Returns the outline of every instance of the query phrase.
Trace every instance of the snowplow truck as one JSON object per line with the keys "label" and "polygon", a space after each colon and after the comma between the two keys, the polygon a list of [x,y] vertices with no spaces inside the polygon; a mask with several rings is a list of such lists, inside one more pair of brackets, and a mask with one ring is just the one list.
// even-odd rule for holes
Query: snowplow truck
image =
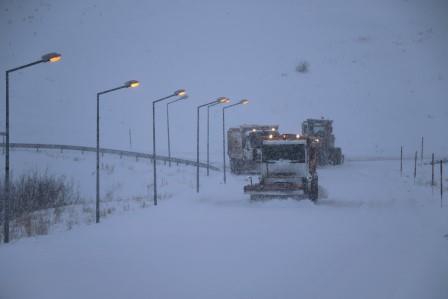
{"label": "snowplow truck", "polygon": [[335,137],[333,131],[332,120],[322,119],[306,119],[302,124],[302,135],[312,138],[317,145],[318,151],[318,163],[323,166],[328,164],[335,165],[343,164],[344,158],[340,147],[335,147]]}
{"label": "snowplow truck", "polygon": [[279,136],[278,129],[278,125],[249,125],[245,124],[237,128],[230,128],[227,133],[228,147],[227,152],[230,162],[230,169],[233,174],[258,174],[260,170],[261,154],[262,140],[270,136],[275,137]]}
{"label": "snowplow truck", "polygon": [[244,193],[250,195],[251,200],[275,198],[308,198],[314,202],[318,200],[318,177],[316,172],[317,160],[317,144],[310,138],[304,137],[294,134],[284,134],[276,137],[270,136],[262,141],[261,152],[261,172],[258,183],[254,183],[251,177],[249,185],[244,186]]}

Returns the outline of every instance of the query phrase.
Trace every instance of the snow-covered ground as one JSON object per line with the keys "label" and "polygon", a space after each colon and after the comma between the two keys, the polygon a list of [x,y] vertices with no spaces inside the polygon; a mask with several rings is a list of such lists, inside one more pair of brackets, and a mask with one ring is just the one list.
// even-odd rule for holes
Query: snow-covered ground
{"label": "snow-covered ground", "polygon": [[[171,107],[171,148],[175,157],[191,158],[195,149],[196,107],[224,95],[235,103],[246,97],[251,103],[231,110],[226,117],[226,129],[246,123],[279,125],[283,133],[299,133],[302,120],[323,117],[334,120],[334,133],[346,157],[397,156],[402,145],[405,157],[413,156],[424,136],[425,154],[447,155],[448,147],[445,137],[448,124],[448,72],[448,4],[442,0],[345,0],[224,1],[142,0],[24,1],[0,1],[0,82],[5,71],[36,60],[43,54],[54,51],[63,54],[61,63],[31,67],[10,74],[10,141],[95,145],[95,95],[100,91],[122,85],[127,80],[141,80],[140,88],[105,95],[101,105],[101,146],[151,152],[151,103],[184,87],[191,98]],[[102,222],[94,225],[95,157],[89,153],[42,151],[34,154],[16,149],[11,152],[13,177],[35,170],[68,177],[79,190],[81,199],[77,205],[39,212],[51,225],[46,236],[24,238],[27,230],[13,222],[12,243],[0,245],[0,299],[123,298],[357,298],[448,298],[448,195],[442,209],[438,189],[429,187],[430,166],[419,166],[417,179],[412,178],[412,160],[406,160],[404,176],[400,176],[398,161],[350,161],[339,167],[319,169],[322,199],[315,205],[308,201],[280,200],[252,202],[241,191],[246,178],[229,176],[227,185],[222,184],[222,174],[214,171],[208,179],[201,168],[201,194],[195,193],[195,168],[159,164],[159,206],[152,206],[152,166],[148,161],[104,155],[101,168]],[[221,109],[217,106],[210,113],[210,142],[213,159],[221,164]],[[167,155],[165,107],[159,102],[156,113],[158,153]],[[205,112],[201,114],[201,149],[205,147]],[[297,69],[304,63],[310,67],[306,73]],[[0,84],[0,94],[5,95],[6,84]]]}
{"label": "snow-covered ground", "polygon": [[[411,161],[405,161],[405,175],[400,176],[398,161],[349,162],[342,166],[319,169],[323,197],[316,206],[309,201],[281,200],[250,202],[241,190],[246,178],[230,176],[227,185],[222,184],[222,173],[212,172],[209,178],[202,176],[202,192],[197,195],[194,189],[194,169],[190,167],[173,167],[169,170],[161,164],[161,193],[166,195],[157,207],[150,206],[121,213],[106,218],[98,225],[79,225],[68,231],[56,231],[47,236],[20,239],[0,246],[0,298],[31,298],[35,299],[72,298],[341,298],[448,298],[448,201],[445,195],[445,207],[440,209],[440,197],[437,189],[431,190],[427,183],[430,178],[430,167],[419,168],[419,176],[414,183]],[[149,162],[122,160],[105,156],[116,172],[104,175],[104,192],[112,188],[115,174],[119,178],[126,178],[120,188],[116,188],[118,198],[135,195],[149,198],[144,182],[150,181]],[[92,182],[94,164],[83,177]],[[77,175],[76,166],[67,166]],[[66,160],[73,164],[74,155]],[[52,155],[41,153],[41,157]]]}

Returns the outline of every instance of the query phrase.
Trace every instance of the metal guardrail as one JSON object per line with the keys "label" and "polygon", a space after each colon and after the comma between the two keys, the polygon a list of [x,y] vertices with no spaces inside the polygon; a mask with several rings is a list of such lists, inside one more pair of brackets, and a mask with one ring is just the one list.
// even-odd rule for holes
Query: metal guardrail
{"label": "metal guardrail", "polygon": [[[50,144],[43,144],[21,143],[10,143],[10,147],[13,148],[36,149],[36,150],[43,149],[50,149],[63,151],[64,150],[71,150],[85,152],[96,152],[96,147],[80,146],[72,145]],[[103,154],[108,154],[131,157],[138,158],[148,159],[153,160],[154,156],[150,154],[139,152],[121,150],[105,148],[100,148],[100,152]],[[186,165],[191,166],[197,166],[197,162],[185,159],[171,157],[171,162],[173,163]],[[170,159],[166,156],[156,155],[156,160],[169,162]],[[206,168],[208,164],[200,162],[198,167]],[[220,169],[217,167],[210,165],[211,170],[219,171]],[[0,143],[0,147],[4,147],[4,143]]]}

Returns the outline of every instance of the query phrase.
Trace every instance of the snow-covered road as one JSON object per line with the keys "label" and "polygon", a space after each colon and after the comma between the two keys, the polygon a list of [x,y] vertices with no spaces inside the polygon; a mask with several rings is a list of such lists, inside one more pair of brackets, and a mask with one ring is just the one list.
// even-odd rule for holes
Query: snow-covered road
{"label": "snow-covered road", "polygon": [[448,203],[442,210],[437,192],[433,193],[421,177],[416,183],[408,176],[400,177],[396,161],[382,162],[349,162],[341,167],[320,169],[320,183],[327,195],[316,206],[309,201],[279,200],[252,203],[242,193],[243,177],[230,177],[227,185],[220,184],[221,174],[217,173],[202,181],[203,189],[198,196],[190,185],[164,187],[174,194],[172,198],[163,200],[156,206],[109,217],[100,224],[79,226],[68,232],[60,232],[41,237],[22,239],[0,247],[0,299],[27,298],[39,299],[68,298],[328,298],[448,298]]}

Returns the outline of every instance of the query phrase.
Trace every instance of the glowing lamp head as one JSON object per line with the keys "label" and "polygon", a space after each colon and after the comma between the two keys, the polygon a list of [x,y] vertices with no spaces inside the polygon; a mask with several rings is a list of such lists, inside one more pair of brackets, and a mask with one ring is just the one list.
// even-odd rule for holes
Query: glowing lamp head
{"label": "glowing lamp head", "polygon": [[298,139],[302,136],[299,134],[297,134],[296,137]]}
{"label": "glowing lamp head", "polygon": [[186,90],[182,89],[178,89],[180,90],[176,90],[174,94],[177,96],[181,96],[182,97],[187,95]]}
{"label": "glowing lamp head", "polygon": [[241,104],[245,105],[249,103],[249,100],[245,99],[244,99],[240,101],[240,105]]}
{"label": "glowing lamp head", "polygon": [[253,127],[252,132],[256,132],[256,129],[254,128]]}
{"label": "glowing lamp head", "polygon": [[222,104],[225,104],[230,102],[230,98],[229,100],[227,97],[221,97],[217,99],[217,103],[218,102]]}
{"label": "glowing lamp head", "polygon": [[276,129],[274,128],[272,128],[271,131],[276,131]]}
{"label": "glowing lamp head", "polygon": [[131,80],[131,81],[126,82],[126,84],[125,84],[127,88],[135,88],[139,86],[140,84],[140,82],[135,80]]}
{"label": "glowing lamp head", "polygon": [[319,142],[320,141],[318,137],[317,139],[316,137],[315,142]]}
{"label": "glowing lamp head", "polygon": [[269,139],[272,139],[273,137],[273,135],[271,133],[269,136]]}
{"label": "glowing lamp head", "polygon": [[55,53],[50,53],[43,55],[42,58],[45,62],[51,62],[49,63],[57,62],[61,60],[61,54]]}

